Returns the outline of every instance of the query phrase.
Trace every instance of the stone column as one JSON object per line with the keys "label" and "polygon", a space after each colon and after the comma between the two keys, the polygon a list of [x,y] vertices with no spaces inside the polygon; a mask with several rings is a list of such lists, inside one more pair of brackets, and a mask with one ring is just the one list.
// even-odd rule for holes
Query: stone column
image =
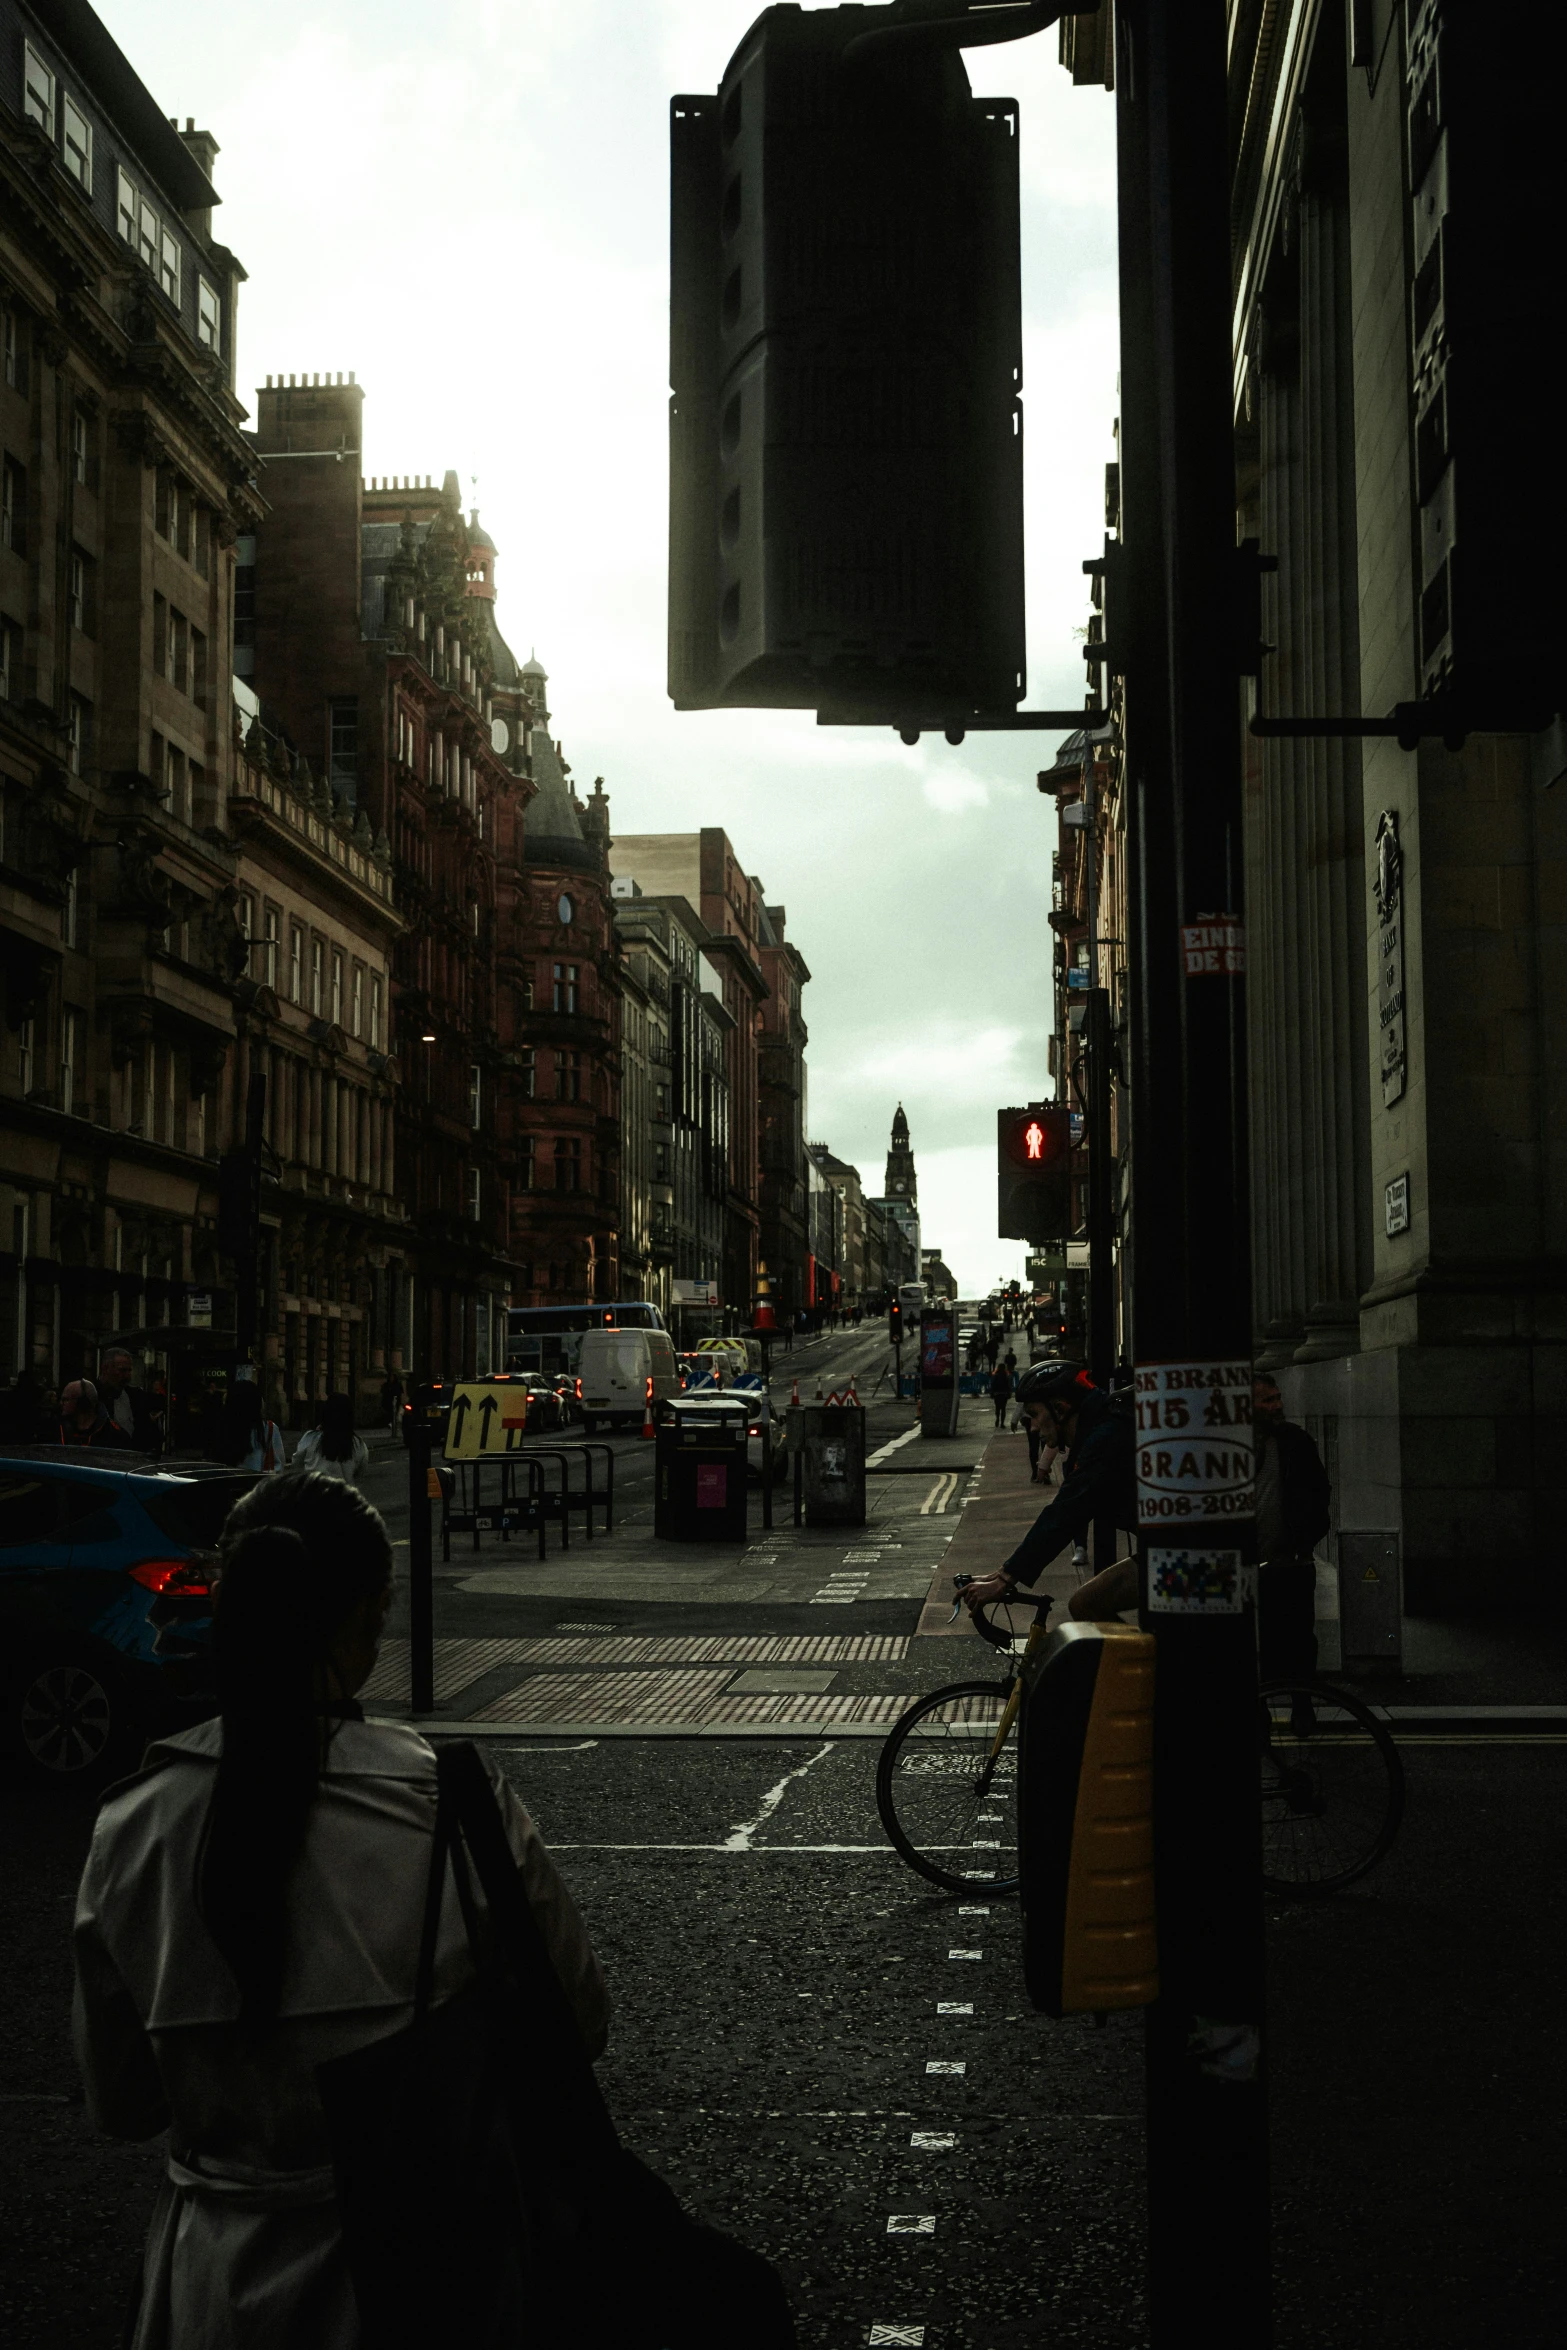
{"label": "stone column", "polygon": [[[1358,1344],[1358,1300],[1370,1267],[1361,793],[1358,743],[1312,738],[1262,742],[1247,814],[1256,1298],[1261,1360],[1271,1367],[1354,1352]],[[1255,389],[1260,439],[1259,517],[1263,548],[1280,558],[1267,633],[1278,648],[1267,663],[1263,704],[1285,715],[1330,715],[1357,710],[1359,677],[1347,227],[1335,148],[1317,147],[1316,174],[1300,189],[1270,273]]]}

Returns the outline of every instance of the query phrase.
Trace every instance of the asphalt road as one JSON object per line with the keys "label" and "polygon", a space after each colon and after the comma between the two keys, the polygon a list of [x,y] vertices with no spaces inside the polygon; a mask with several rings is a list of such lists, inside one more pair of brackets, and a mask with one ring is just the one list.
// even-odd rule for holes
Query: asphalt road
{"label": "asphalt road", "polygon": [[[602,2078],[627,2138],[700,2212],[767,2250],[787,2277],[805,2350],[916,2340],[935,2350],[1002,2350],[1048,2342],[1129,2350],[1143,2341],[1141,2035],[1139,2019],[1055,2023],[1031,2013],[1021,1986],[1018,1915],[1010,1903],[943,1898],[909,1874],[882,1841],[874,1811],[874,1737],[545,1735],[519,1727],[490,1746],[539,1819],[578,1893],[611,1982],[616,2016]],[[1567,1908],[1560,1822],[1561,1744],[1409,1744],[1409,1813],[1397,1847],[1372,1880],[1329,1905],[1280,1907],[1269,1917],[1273,2163],[1279,2350],[1331,2350],[1372,2337],[1386,2350],[1554,2349],[1561,2337],[1567,2036],[1556,1981]],[[0,2335],[9,2350],[111,2350],[162,2160],[160,2147],[106,2145],[88,2131],[68,2056],[69,1918],[91,1810],[32,1792],[0,1766],[3,1960]],[[633,1438],[625,1444],[626,1541],[607,1562],[621,1593],[601,1614],[623,1626],[805,1624],[812,1632],[917,1615],[913,1598],[722,1598],[711,1584],[676,1598],[636,1524],[651,1474]],[[579,1610],[556,1592],[465,1591],[472,1564],[438,1586],[444,1637],[486,1622],[551,1631]],[[920,1641],[898,1665],[846,1668],[842,1687],[891,1691],[970,1668],[967,1643]],[[834,1368],[863,1347],[874,1371],[879,1332],[824,1347]],[[908,1408],[878,1404],[873,1446],[908,1424]],[[371,1475],[395,1495],[403,1464],[388,1458]],[[919,1537],[921,1572],[944,1538],[939,1527]]]}

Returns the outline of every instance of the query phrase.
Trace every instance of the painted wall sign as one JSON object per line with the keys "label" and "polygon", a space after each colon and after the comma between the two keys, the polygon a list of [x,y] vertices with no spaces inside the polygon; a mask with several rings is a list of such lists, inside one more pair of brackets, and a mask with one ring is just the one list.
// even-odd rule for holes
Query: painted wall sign
{"label": "painted wall sign", "polygon": [[1406,1081],[1406,1046],[1402,887],[1402,854],[1399,841],[1397,811],[1385,810],[1377,822],[1374,886],[1379,926],[1378,998],[1380,1039],[1380,1073],[1384,1107],[1402,1097]]}
{"label": "painted wall sign", "polygon": [[1252,1365],[1242,1361],[1138,1365],[1135,1376],[1139,1521],[1145,1527],[1160,1527],[1184,1522],[1245,1519],[1253,1514]]}
{"label": "painted wall sign", "polygon": [[1182,924],[1181,940],[1185,976],[1243,976],[1246,967],[1245,930],[1239,918],[1231,914],[1200,914],[1194,922]]}

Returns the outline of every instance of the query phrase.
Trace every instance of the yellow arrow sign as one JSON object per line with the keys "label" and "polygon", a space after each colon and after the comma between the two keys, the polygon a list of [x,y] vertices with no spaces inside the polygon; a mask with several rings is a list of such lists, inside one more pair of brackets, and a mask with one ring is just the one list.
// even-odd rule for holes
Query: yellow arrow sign
{"label": "yellow arrow sign", "polygon": [[526,1430],[527,1390],[524,1386],[466,1383],[456,1383],[446,1425],[444,1456],[447,1461],[497,1458],[521,1446]]}

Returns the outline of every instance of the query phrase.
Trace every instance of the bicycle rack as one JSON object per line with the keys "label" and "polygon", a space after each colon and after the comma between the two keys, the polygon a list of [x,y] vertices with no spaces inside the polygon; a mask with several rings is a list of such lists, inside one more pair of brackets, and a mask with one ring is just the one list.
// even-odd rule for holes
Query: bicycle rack
{"label": "bicycle rack", "polygon": [[[505,1540],[513,1533],[537,1530],[539,1559],[546,1558],[546,1498],[542,1468],[526,1462],[528,1485],[526,1498],[517,1497],[510,1479],[513,1457],[503,1462],[500,1503],[485,1506],[482,1501],[479,1463],[460,1464],[455,1475],[449,1470],[442,1474],[442,1562],[450,1562],[452,1533],[472,1533],[474,1551],[479,1552],[481,1534],[498,1531]],[[462,1506],[454,1510],[451,1505],[457,1475],[463,1476]],[[473,1476],[470,1508],[466,1476],[471,1465]]]}

